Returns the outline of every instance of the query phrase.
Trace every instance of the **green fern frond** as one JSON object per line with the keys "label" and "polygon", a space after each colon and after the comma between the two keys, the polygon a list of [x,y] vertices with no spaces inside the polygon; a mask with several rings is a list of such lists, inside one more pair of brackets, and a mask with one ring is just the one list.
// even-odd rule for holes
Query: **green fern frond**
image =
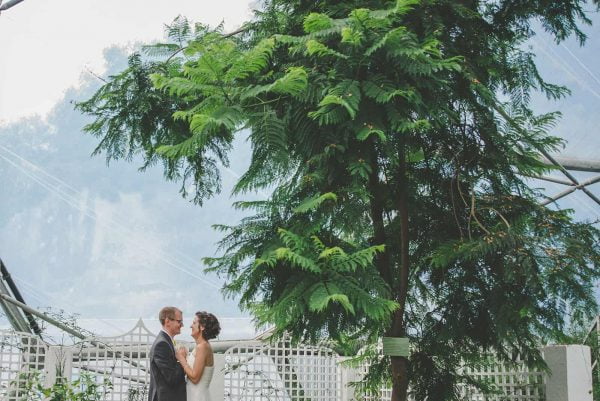
{"label": "green fern frond", "polygon": [[365,40],[365,36],[363,32],[359,31],[359,30],[348,27],[344,27],[341,32],[341,43],[345,43],[349,44],[353,46],[360,46],[363,42]]}
{"label": "green fern frond", "polygon": [[314,261],[299,254],[293,251],[288,248],[279,248],[274,251],[275,256],[278,260],[287,262],[294,266],[298,267],[309,272],[316,273],[320,273],[321,269]]}
{"label": "green fern frond", "polygon": [[326,248],[325,244],[316,236],[312,235],[311,238],[313,245],[319,253],[325,250]]}
{"label": "green fern frond", "polygon": [[227,81],[238,79],[244,79],[251,75],[259,73],[267,67],[275,47],[275,39],[271,38],[267,38],[260,41],[257,45],[247,52],[243,53],[241,57],[235,61],[231,67],[227,72],[225,79]]}
{"label": "green fern frond", "polygon": [[156,43],[158,44],[146,45],[141,47],[141,52],[150,57],[163,58],[167,58],[180,51],[182,48],[180,44],[170,43]]}
{"label": "green fern frond", "polygon": [[387,140],[387,136],[385,134],[383,130],[374,128],[373,126],[365,126],[357,132],[356,137],[358,140],[363,141],[367,140],[370,136],[375,135],[378,137],[381,142],[385,142]]}
{"label": "green fern frond", "polygon": [[317,110],[308,114],[312,118],[319,121],[320,125],[327,125],[339,123],[345,118],[344,113],[340,114],[340,105],[348,114],[352,119],[356,116],[361,98],[361,93],[359,83],[353,80],[344,80],[330,90],[327,94],[321,101]]}
{"label": "green fern frond", "polygon": [[304,92],[308,84],[308,75],[306,71],[303,67],[289,67],[284,76],[278,79],[271,85],[270,90],[272,93],[285,94],[292,96],[297,96]]}
{"label": "green fern frond", "polygon": [[192,37],[192,29],[191,25],[189,21],[186,17],[179,15],[169,24],[165,26],[165,34],[168,39],[181,45],[189,41]]}
{"label": "green fern frond", "polygon": [[346,258],[341,259],[337,264],[336,262],[336,267],[351,271],[354,271],[359,268],[363,269],[368,267],[371,265],[376,254],[384,252],[386,246],[382,245],[376,245],[358,251],[351,254]]}
{"label": "green fern frond", "polygon": [[306,89],[308,85],[308,75],[303,67],[290,67],[284,76],[276,80],[272,84],[250,86],[243,91],[240,98],[243,100],[256,97],[261,94],[266,93],[272,93],[284,95],[289,95],[293,97],[300,96]]}
{"label": "green fern frond", "polygon": [[395,46],[401,46],[404,48],[412,48],[416,47],[417,43],[415,37],[411,35],[407,28],[403,26],[401,26],[391,30],[385,34],[382,38],[378,40],[368,48],[365,52],[365,56],[371,56],[377,51],[381,49],[385,46],[395,48]]}
{"label": "green fern frond", "polygon": [[338,286],[331,282],[318,282],[307,291],[310,293],[309,306],[309,310],[316,312],[322,312],[333,302],[338,303],[348,312],[355,315],[355,311],[353,306],[348,298],[348,296],[340,292]]}
{"label": "green fern frond", "polygon": [[253,143],[260,144],[266,148],[271,153],[271,157],[276,158],[283,152],[287,152],[287,128],[286,123],[273,112],[261,112],[256,115],[256,121],[252,116],[248,124],[252,131],[251,136]]}
{"label": "green fern frond", "polygon": [[222,128],[224,128],[229,131],[235,131],[241,126],[245,119],[245,115],[242,109],[237,106],[222,106],[207,114],[196,114],[191,118],[190,127],[191,131],[195,133],[204,131],[209,132],[214,132]]}
{"label": "green fern frond", "polygon": [[165,90],[171,95],[180,96],[189,95],[202,96],[208,91],[213,91],[215,86],[195,82],[187,78],[181,77],[167,78],[161,74],[152,74],[150,77],[154,85],[159,89]]}
{"label": "green fern frond", "polygon": [[298,235],[288,230],[280,228],[278,231],[279,236],[284,243],[287,247],[294,250],[294,251],[303,252],[310,247],[310,243],[305,238]]}
{"label": "green fern frond", "polygon": [[382,75],[376,75],[362,82],[362,89],[365,95],[380,104],[384,104],[388,103],[398,96],[408,100],[414,100],[414,90],[410,89],[402,89],[396,88],[392,82]]}
{"label": "green fern frond", "polygon": [[327,248],[322,251],[318,256],[318,259],[327,259],[332,257],[333,256],[340,256],[344,259],[347,255],[343,249],[339,247],[333,247],[331,248]]}
{"label": "green fern frond", "polygon": [[395,13],[402,15],[403,15],[409,12],[415,8],[415,6],[419,5],[421,2],[421,0],[397,0],[395,8]]}
{"label": "green fern frond", "polygon": [[304,31],[307,33],[311,33],[322,30],[330,28],[333,26],[333,22],[331,18],[327,15],[313,12],[308,15],[304,20],[303,25]]}
{"label": "green fern frond", "polygon": [[320,42],[315,39],[309,39],[305,44],[306,50],[306,54],[310,56],[319,56],[317,57],[331,56],[342,59],[348,59],[348,56],[334,50],[328,47],[324,44]]}
{"label": "green fern frond", "polygon": [[295,213],[304,213],[315,210],[322,204],[326,201],[330,200],[336,203],[337,199],[337,195],[333,193],[329,192],[321,195],[316,195],[310,198],[306,199],[298,206],[294,210]]}
{"label": "green fern frond", "polygon": [[354,176],[362,177],[364,180],[368,179],[372,171],[370,164],[364,160],[357,161],[348,163],[347,169],[350,174]]}
{"label": "green fern frond", "polygon": [[274,267],[277,261],[277,258],[275,253],[268,253],[266,257],[262,258],[256,258],[254,262],[254,266],[259,266],[264,264],[265,265],[269,267]]}

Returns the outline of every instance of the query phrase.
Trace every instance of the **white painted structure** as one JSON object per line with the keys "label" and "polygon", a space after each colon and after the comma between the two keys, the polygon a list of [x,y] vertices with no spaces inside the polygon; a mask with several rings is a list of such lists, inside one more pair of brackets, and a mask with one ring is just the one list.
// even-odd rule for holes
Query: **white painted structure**
{"label": "white painted structure", "polygon": [[[349,383],[360,380],[369,367],[365,365],[352,368],[341,363],[344,359],[325,346],[293,345],[285,341],[275,343],[255,340],[234,342],[213,342],[213,348],[219,353],[215,354],[215,370],[210,390],[213,400],[242,401],[265,401],[270,400],[293,401],[307,400],[316,401],[389,400],[392,391],[385,387],[377,397],[370,394],[355,394]],[[32,372],[39,372],[47,387],[55,380],[58,366],[63,377],[75,379],[83,372],[90,372],[99,378],[108,377],[114,388],[104,397],[108,401],[146,401],[148,380],[148,352],[155,337],[140,320],[132,330],[121,336],[83,341],[73,346],[50,346],[31,334],[0,330],[0,399],[10,401],[30,399],[25,392],[27,381]],[[590,350],[587,346],[572,345],[544,347],[544,357],[552,372],[551,376],[528,370],[520,361],[510,365],[491,362],[482,366],[462,368],[464,373],[493,383],[503,395],[485,396],[465,386],[461,389],[465,400],[476,401],[592,401],[591,388],[592,379]]]}
{"label": "white painted structure", "polygon": [[552,372],[550,377],[546,381],[546,401],[593,401],[592,384],[591,354],[590,347],[583,345],[554,345],[543,348],[544,359]]}

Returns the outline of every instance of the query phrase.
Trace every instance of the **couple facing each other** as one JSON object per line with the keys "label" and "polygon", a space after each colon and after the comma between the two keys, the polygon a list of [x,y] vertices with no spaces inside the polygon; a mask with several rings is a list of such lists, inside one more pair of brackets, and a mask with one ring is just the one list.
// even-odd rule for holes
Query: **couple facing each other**
{"label": "couple facing each other", "polygon": [[156,338],[151,348],[149,356],[150,364],[150,378],[149,401],[210,401],[209,386],[214,371],[214,357],[209,341],[217,336],[220,331],[219,322],[213,314],[206,312],[197,312],[191,327],[191,335],[194,339],[196,344],[192,352],[188,354],[187,349],[183,346],[176,349],[173,337],[180,333],[183,325],[182,312],[176,307],[164,307],[159,313],[159,320],[163,328]]}

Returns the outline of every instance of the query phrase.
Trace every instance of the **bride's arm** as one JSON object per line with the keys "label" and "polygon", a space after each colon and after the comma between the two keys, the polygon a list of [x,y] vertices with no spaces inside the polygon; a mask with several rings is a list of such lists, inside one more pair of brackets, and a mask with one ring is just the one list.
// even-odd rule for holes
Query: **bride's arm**
{"label": "bride's arm", "polygon": [[196,347],[196,351],[194,363],[193,367],[189,365],[185,359],[180,359],[180,362],[186,374],[190,381],[195,384],[199,382],[202,376],[203,371],[206,363],[206,359],[208,354],[208,343],[198,344]]}

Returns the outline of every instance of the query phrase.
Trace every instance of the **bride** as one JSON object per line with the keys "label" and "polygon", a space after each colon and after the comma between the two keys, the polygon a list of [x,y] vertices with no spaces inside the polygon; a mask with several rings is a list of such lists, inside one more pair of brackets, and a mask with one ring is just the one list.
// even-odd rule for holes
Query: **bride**
{"label": "bride", "polygon": [[213,375],[214,365],[214,358],[212,349],[208,340],[216,338],[220,331],[220,326],[218,320],[213,314],[206,312],[197,312],[191,327],[191,335],[194,339],[196,344],[193,351],[188,355],[185,347],[178,348],[176,355],[177,359],[183,368],[188,379],[186,387],[187,397],[187,401],[210,401],[209,386]]}

